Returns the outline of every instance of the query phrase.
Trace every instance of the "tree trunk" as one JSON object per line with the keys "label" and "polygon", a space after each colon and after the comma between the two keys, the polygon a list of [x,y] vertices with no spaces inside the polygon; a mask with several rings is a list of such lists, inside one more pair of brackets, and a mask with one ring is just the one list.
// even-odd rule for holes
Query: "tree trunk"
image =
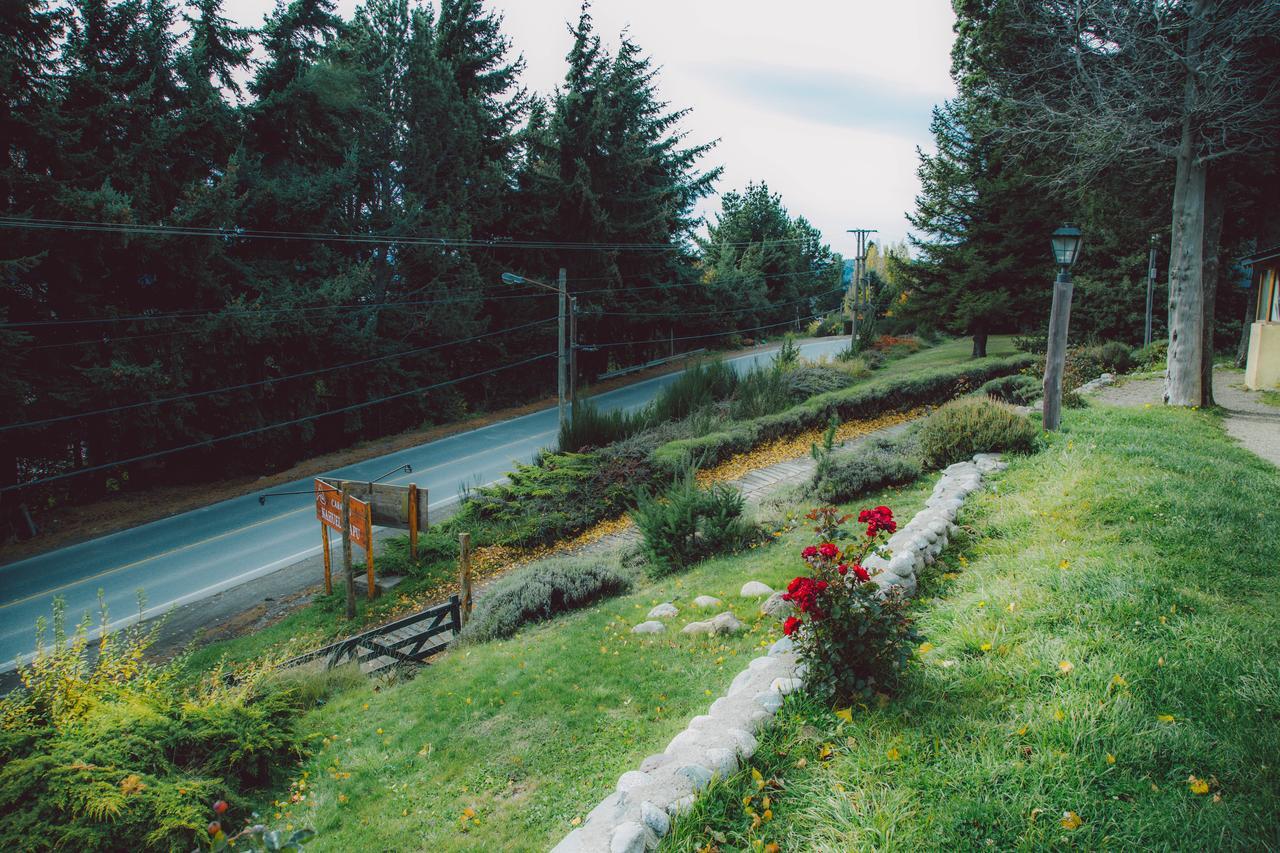
{"label": "tree trunk", "polygon": [[1206,175],[1206,195],[1203,249],[1203,274],[1202,279],[1203,299],[1201,381],[1201,399],[1199,405],[1209,407],[1214,405],[1213,388],[1213,371],[1215,352],[1214,342],[1216,311],[1216,299],[1221,270],[1219,252],[1221,235],[1225,213],[1225,194],[1222,180]]}
{"label": "tree trunk", "polygon": [[1205,213],[1206,165],[1196,161],[1189,118],[1183,122],[1183,138],[1177,161],[1177,171],[1173,203],[1172,234],[1169,271],[1169,339],[1165,399],[1169,405],[1198,406],[1202,401],[1203,322],[1204,318],[1203,263]]}
{"label": "tree trunk", "polygon": [[972,358],[981,358],[986,357],[987,353],[988,334],[984,332],[982,333],[975,333],[973,337]]}

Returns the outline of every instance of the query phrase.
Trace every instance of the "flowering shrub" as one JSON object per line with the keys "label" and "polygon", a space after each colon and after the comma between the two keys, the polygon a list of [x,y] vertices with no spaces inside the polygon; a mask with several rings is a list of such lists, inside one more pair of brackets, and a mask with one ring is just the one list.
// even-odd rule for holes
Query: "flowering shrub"
{"label": "flowering shrub", "polygon": [[[881,591],[862,564],[870,554],[883,550],[883,539],[897,529],[891,508],[880,506],[859,512],[856,523],[866,526],[860,531],[848,532],[844,526],[855,518],[832,507],[820,507],[807,514],[820,543],[805,547],[800,554],[810,573],[793,578],[783,597],[795,605],[800,615],[787,618],[782,630],[794,640],[801,660],[808,666],[806,681],[810,691],[823,700],[845,703],[889,689],[906,664],[911,650],[920,641],[907,612],[908,602],[900,586]],[[850,540],[842,549],[837,542]]]}

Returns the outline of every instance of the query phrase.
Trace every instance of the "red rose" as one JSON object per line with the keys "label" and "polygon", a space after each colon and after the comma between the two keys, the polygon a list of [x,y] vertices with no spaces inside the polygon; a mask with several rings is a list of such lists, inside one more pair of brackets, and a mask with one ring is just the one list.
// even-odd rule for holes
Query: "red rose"
{"label": "red rose", "polygon": [[885,506],[878,506],[873,509],[863,510],[859,513],[858,522],[867,524],[866,533],[867,537],[873,537],[882,531],[892,533],[896,531],[897,525],[893,518],[892,510]]}
{"label": "red rose", "polygon": [[817,549],[819,554],[823,557],[829,559],[835,559],[839,554],[839,550],[835,544],[828,542],[824,542]]}
{"label": "red rose", "polygon": [[803,549],[802,554],[802,558],[809,559],[817,555],[818,551],[817,547],[811,545]]}
{"label": "red rose", "polygon": [[788,617],[785,621],[783,627],[784,635],[790,636],[802,623],[801,620],[795,617]]}
{"label": "red rose", "polygon": [[854,572],[859,581],[866,582],[870,580],[870,576],[866,569],[860,565],[854,565]]}
{"label": "red rose", "polygon": [[842,564],[837,567],[837,572],[841,575],[845,575],[849,569],[848,565]]}

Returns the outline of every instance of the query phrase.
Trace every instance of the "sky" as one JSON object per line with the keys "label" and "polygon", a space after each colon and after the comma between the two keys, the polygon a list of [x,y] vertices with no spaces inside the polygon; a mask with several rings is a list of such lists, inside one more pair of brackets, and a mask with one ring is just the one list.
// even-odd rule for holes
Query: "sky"
{"label": "sky", "polygon": [[[955,94],[949,71],[953,18],[949,0],[771,0],[596,0],[592,7],[593,21],[607,48],[614,47],[623,29],[660,66],[659,93],[674,108],[692,108],[682,125],[690,143],[719,140],[704,165],[725,167],[718,191],[741,189],[750,181],[763,181],[779,194],[792,216],[802,215],[817,227],[833,248],[852,258],[855,240],[845,229],[874,227],[883,241],[903,241],[910,227],[905,218],[918,191],[916,147],[933,150],[928,127],[932,107]],[[549,94],[562,79],[571,38],[567,26],[576,21],[581,0],[490,0],[488,6],[504,15],[504,29],[526,61],[525,86]],[[226,0],[225,13],[243,25],[259,26],[275,0]],[[716,198],[702,202],[698,211],[710,218],[720,207]],[[339,12],[349,19],[357,0],[337,0]]]}

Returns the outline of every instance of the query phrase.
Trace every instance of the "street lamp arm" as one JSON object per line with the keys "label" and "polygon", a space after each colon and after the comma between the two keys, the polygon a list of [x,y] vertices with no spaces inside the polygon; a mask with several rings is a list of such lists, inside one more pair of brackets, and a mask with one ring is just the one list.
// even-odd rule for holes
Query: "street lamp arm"
{"label": "street lamp arm", "polygon": [[558,293],[560,292],[560,288],[545,283],[541,281],[516,274],[508,272],[503,272],[500,279],[505,283],[515,285],[530,285],[535,286]]}

